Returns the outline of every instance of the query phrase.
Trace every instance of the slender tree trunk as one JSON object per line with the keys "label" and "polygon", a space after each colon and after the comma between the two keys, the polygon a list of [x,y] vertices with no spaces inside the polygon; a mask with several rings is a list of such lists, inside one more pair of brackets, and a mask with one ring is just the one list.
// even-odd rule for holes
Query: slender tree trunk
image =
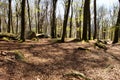
{"label": "slender tree trunk", "polygon": [[71,0],[68,0],[67,2],[66,0],[65,7],[64,19],[63,26],[63,32],[61,40],[61,42],[64,42],[65,41],[66,31],[67,24],[68,20],[68,18],[70,7]]}
{"label": "slender tree trunk", "polygon": [[22,0],[21,7],[21,34],[20,38],[24,43],[25,39],[25,8],[26,0]]}
{"label": "slender tree trunk", "polygon": [[73,5],[73,0],[71,2],[71,11],[70,24],[70,31],[69,36],[71,39],[72,35],[72,27],[73,23],[72,25],[73,21],[72,22],[73,18],[73,8],[72,3]]}
{"label": "slender tree trunk", "polygon": [[115,30],[114,35],[114,37],[113,44],[118,42],[119,38],[118,39],[120,25],[120,0],[119,1],[119,9],[117,21]]}
{"label": "slender tree trunk", "polygon": [[[37,14],[38,16],[38,11],[35,10],[34,16],[35,18],[35,23],[36,29],[36,33],[38,33],[38,20],[37,16],[38,18]],[[35,6],[33,7],[38,8],[37,0],[35,0],[34,3]]]}
{"label": "slender tree trunk", "polygon": [[38,23],[37,21],[38,25],[38,33],[41,33],[40,28],[40,9],[39,5],[41,0],[38,0],[38,5],[37,3],[38,11],[37,15],[38,19]]}
{"label": "slender tree trunk", "polygon": [[45,26],[44,30],[45,28],[44,33],[47,34],[48,22],[48,9],[49,3],[50,2],[46,1],[46,7],[45,14],[45,18],[46,22]]}
{"label": "slender tree trunk", "polygon": [[[82,14],[82,10],[79,11],[80,16],[79,25],[79,38],[81,41],[82,36],[81,38],[81,32],[82,20],[81,22]],[[82,7],[81,6],[81,8],[82,8]]]}
{"label": "slender tree trunk", "polygon": [[29,28],[31,32],[31,20],[30,15],[31,17],[30,12],[30,10],[29,1],[27,0],[27,7],[28,9],[27,8],[28,12],[29,24]]}
{"label": "slender tree trunk", "polygon": [[18,2],[16,5],[16,35],[18,33],[18,29],[19,19],[18,6]]}
{"label": "slender tree trunk", "polygon": [[89,29],[88,30],[89,34],[88,35],[89,40],[91,40],[91,16],[90,12],[91,14],[90,9],[90,2],[88,6],[89,7],[88,14],[88,25]]}
{"label": "slender tree trunk", "polygon": [[78,13],[76,11],[75,19],[77,31],[76,34],[76,38],[79,38],[79,23],[78,19],[79,21],[78,17]]}
{"label": "slender tree trunk", "polygon": [[11,20],[11,2],[13,1],[9,0],[8,0],[9,2],[9,6],[8,19],[8,25],[7,32],[10,33]]}
{"label": "slender tree trunk", "polygon": [[35,19],[36,29],[36,33],[38,33],[38,27],[37,18],[37,14],[35,12]]}
{"label": "slender tree trunk", "polygon": [[12,33],[14,33],[14,28],[12,15],[12,8],[11,11],[11,25]]}
{"label": "slender tree trunk", "polygon": [[93,39],[96,39],[97,37],[97,31],[96,18],[97,14],[96,7],[96,0],[94,0],[94,34]]}
{"label": "slender tree trunk", "polygon": [[0,33],[2,31],[1,20],[1,15],[0,18]]}
{"label": "slender tree trunk", "polygon": [[82,20],[81,20],[83,15],[82,14],[83,9],[82,11],[84,4],[83,5],[84,0],[83,0],[82,1],[81,9],[79,11],[79,38],[81,41],[82,37],[82,32],[81,31],[82,27],[81,29],[82,25]]}

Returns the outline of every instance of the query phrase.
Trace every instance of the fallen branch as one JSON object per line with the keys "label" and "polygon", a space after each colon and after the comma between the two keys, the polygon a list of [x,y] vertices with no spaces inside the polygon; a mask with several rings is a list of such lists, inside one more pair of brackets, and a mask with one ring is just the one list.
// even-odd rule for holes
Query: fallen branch
{"label": "fallen branch", "polygon": [[76,78],[77,77],[78,78],[79,77],[86,80],[91,80],[91,79],[87,77],[83,74],[79,72],[71,72],[73,73],[64,74],[63,77],[65,77],[69,76],[67,77],[71,76]]}
{"label": "fallen branch", "polygon": [[105,50],[105,52],[108,48],[104,45],[106,44],[98,43],[98,42],[94,44],[95,48],[97,45],[97,47]]}

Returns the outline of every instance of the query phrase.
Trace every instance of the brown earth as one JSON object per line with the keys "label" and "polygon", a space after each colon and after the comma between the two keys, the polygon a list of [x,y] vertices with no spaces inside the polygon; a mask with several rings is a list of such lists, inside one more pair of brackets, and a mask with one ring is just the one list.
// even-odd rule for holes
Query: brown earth
{"label": "brown earth", "polygon": [[[116,44],[112,45],[113,44],[105,45],[109,48],[108,49],[107,51],[102,50],[104,49],[94,48],[94,41],[88,42],[90,43],[80,42],[76,42],[56,43],[52,43],[50,39],[40,39],[39,42],[27,41],[23,43],[14,42],[10,42],[0,41],[0,80],[89,80],[76,75],[77,76],[72,75],[64,76],[65,74],[78,73],[83,74],[88,78],[91,80],[120,80],[120,44]],[[13,55],[11,51],[18,50],[23,53],[25,57],[25,61],[16,60]],[[78,47],[81,47],[89,49],[90,50],[79,50]]]}

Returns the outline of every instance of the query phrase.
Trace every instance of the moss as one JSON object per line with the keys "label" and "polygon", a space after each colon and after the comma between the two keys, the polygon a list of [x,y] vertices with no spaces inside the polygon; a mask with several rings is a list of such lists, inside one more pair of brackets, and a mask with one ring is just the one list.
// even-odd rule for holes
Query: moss
{"label": "moss", "polygon": [[32,41],[38,41],[38,38],[32,38]]}
{"label": "moss", "polygon": [[14,51],[16,61],[17,60],[24,61],[25,59],[24,54],[22,52],[18,51]]}
{"label": "moss", "polygon": [[2,40],[9,42],[10,41],[9,38],[5,37],[3,37]]}

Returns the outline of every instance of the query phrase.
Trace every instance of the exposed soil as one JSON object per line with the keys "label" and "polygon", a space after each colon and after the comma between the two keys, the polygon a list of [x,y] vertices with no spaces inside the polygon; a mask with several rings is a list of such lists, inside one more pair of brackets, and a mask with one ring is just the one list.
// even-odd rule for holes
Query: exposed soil
{"label": "exposed soil", "polygon": [[[52,43],[50,39],[40,39],[39,42],[28,41],[23,43],[14,42],[10,42],[0,41],[0,80],[88,80],[78,76],[71,76],[73,75],[67,76],[65,76],[63,75],[75,72],[76,72],[84,74],[86,77],[92,80],[120,80],[120,44],[116,44],[112,45],[113,44],[105,45],[109,48],[108,49],[107,51],[102,50],[104,49],[94,48],[94,41],[88,42],[90,43],[76,42],[56,43]],[[23,53],[25,57],[25,61],[22,61],[14,59],[14,57],[11,51],[15,51],[13,50],[18,50],[22,52]],[[81,47],[89,49],[90,50],[79,50],[78,47]]]}

